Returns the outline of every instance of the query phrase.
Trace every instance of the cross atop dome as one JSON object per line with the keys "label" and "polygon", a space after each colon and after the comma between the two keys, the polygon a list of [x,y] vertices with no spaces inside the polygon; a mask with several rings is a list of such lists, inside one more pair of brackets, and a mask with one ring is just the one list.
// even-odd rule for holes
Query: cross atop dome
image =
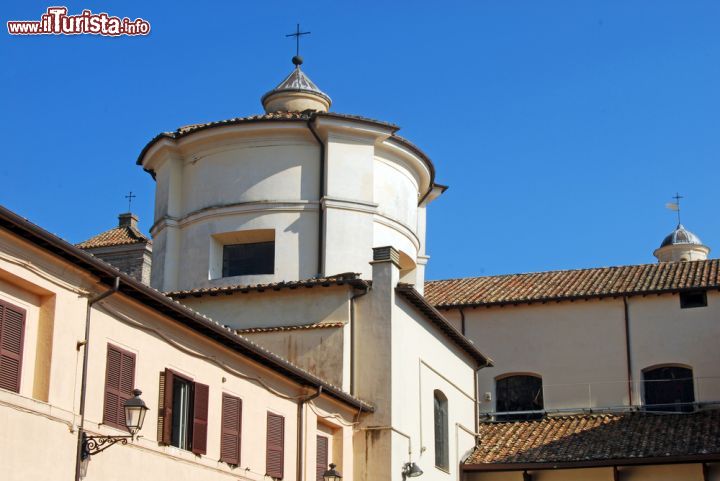
{"label": "cross atop dome", "polygon": [[261,102],[266,113],[281,111],[289,111],[289,112],[310,110],[327,112],[332,102],[329,96],[319,89],[300,68],[303,63],[303,58],[299,55],[300,49],[300,37],[312,32],[302,32],[298,23],[296,32],[285,36],[296,38],[296,55],[291,59],[296,68],[272,90],[263,95]]}

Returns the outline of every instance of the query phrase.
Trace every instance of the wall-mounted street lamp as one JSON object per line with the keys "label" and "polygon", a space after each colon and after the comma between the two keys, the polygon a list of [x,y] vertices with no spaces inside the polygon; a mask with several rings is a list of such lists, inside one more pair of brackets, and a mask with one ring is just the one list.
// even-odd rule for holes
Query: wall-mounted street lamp
{"label": "wall-mounted street lamp", "polygon": [[410,478],[421,476],[423,472],[417,464],[413,462],[408,462],[403,465],[402,474],[403,480],[409,477]]}
{"label": "wall-mounted street lamp", "polygon": [[128,439],[134,440],[136,434],[142,427],[146,413],[149,409],[140,397],[142,393],[138,388],[133,391],[134,397],[129,399],[124,404],[125,424],[131,435],[115,436],[89,436],[84,432],[82,433],[83,439],[81,458],[85,465],[91,455],[98,454],[116,443],[127,444]]}
{"label": "wall-mounted street lamp", "polygon": [[337,464],[331,463],[329,465],[329,469],[323,473],[323,477],[324,481],[341,481],[342,477],[341,473],[335,469]]}

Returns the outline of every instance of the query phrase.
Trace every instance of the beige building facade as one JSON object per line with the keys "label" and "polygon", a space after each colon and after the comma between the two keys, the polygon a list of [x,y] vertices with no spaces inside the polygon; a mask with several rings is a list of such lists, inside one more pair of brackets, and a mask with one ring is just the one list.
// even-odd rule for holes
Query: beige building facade
{"label": "beige building facade", "polygon": [[[354,429],[358,417],[373,410],[373,406],[354,397],[175,302],[4,209],[0,213],[0,301],[3,308],[21,314],[20,347],[19,386],[9,385],[7,314],[3,319],[3,369],[0,411],[4,432],[1,441],[3,479],[71,479],[75,476],[77,443],[81,422],[88,436],[127,435],[117,417],[117,406],[108,395],[112,353],[118,352],[131,361],[132,369],[121,368],[131,388],[142,388],[142,398],[150,409],[137,439],[91,456],[86,469],[86,479],[266,479],[269,467],[279,467],[283,479],[313,479],[317,476],[318,437],[326,459],[337,464],[345,479],[353,479]],[[168,414],[161,391],[171,389],[163,380],[168,371],[192,385],[195,395],[192,416],[198,416],[200,386],[205,386],[206,400],[204,419],[176,418],[167,440],[160,425]],[[227,435],[224,403],[228,400],[236,402],[240,410],[235,452],[222,441]],[[282,419],[282,444],[272,453],[267,448],[269,415]],[[85,420],[79,414],[82,391],[83,349],[88,350]],[[87,318],[88,298],[109,290],[112,294],[91,307]],[[176,427],[193,431],[185,440],[177,440]],[[85,322],[91,322],[90,338],[84,338]],[[111,291],[116,277],[120,279],[118,292]]]}

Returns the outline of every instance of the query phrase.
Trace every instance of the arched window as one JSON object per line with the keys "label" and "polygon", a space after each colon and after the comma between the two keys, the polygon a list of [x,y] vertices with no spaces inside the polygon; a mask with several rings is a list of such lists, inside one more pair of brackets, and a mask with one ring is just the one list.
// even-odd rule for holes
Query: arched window
{"label": "arched window", "polygon": [[[539,411],[544,409],[542,383],[542,378],[534,375],[509,375],[496,379],[496,412],[502,412],[525,411]],[[537,419],[542,417],[542,413],[532,413],[528,414],[519,414],[515,415],[511,414],[497,416],[497,420],[520,420]]]}
{"label": "arched window", "polygon": [[691,368],[679,366],[660,366],[644,369],[643,376],[645,409],[649,411],[671,411],[690,412],[694,410],[693,402],[695,401],[694,393],[693,372]]}
{"label": "arched window", "polygon": [[434,429],[435,451],[435,465],[440,468],[447,470],[449,467],[448,414],[448,402],[446,397],[440,390],[434,390]]}

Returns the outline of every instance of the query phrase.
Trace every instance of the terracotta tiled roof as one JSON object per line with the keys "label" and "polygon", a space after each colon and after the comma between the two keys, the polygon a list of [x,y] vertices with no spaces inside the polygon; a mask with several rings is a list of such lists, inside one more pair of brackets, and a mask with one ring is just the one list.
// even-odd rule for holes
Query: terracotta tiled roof
{"label": "terracotta tiled roof", "polygon": [[138,165],[142,165],[144,156],[154,144],[163,139],[177,140],[187,135],[201,130],[232,125],[262,122],[281,122],[294,121],[307,122],[316,118],[324,118],[344,120],[349,120],[389,129],[393,132],[388,139],[407,147],[423,160],[430,172],[430,185],[434,186],[435,169],[431,160],[424,152],[412,143],[396,134],[399,128],[396,124],[377,120],[361,116],[331,112],[319,112],[308,110],[297,112],[286,112],[282,111],[216,121],[187,125],[170,132],[163,132],[155,136],[141,151],[136,162]]}
{"label": "terracotta tiled roof", "polygon": [[635,458],[668,458],[720,454],[720,410],[714,409],[688,414],[657,414],[638,412],[619,414],[591,415],[576,415],[546,418],[541,420],[516,422],[482,422],[479,427],[479,444],[466,461],[466,465],[534,463],[564,463],[628,459]]}
{"label": "terracotta tiled roof", "polygon": [[117,227],[99,234],[87,240],[75,245],[82,249],[87,249],[123,245],[127,245],[139,243],[151,243],[150,239],[144,235],[136,228],[129,226]]}
{"label": "terracotta tiled roof", "polygon": [[648,294],[697,289],[720,289],[720,259],[702,260],[703,261],[676,262],[545,272],[430,281],[426,282],[424,295],[429,302],[438,308],[459,306],[516,304],[547,301]]}
{"label": "terracotta tiled roof", "polygon": [[[176,140],[194,132],[210,128],[239,124],[259,122],[296,121],[308,121],[317,117],[324,117],[350,120],[377,125],[389,128],[394,132],[400,129],[397,125],[390,123],[356,115],[335,113],[336,112],[319,112],[308,110],[306,111],[295,111],[291,112],[281,111],[249,116],[243,117],[238,117],[217,121],[213,121],[183,126],[173,131],[163,132],[154,137],[142,150],[137,160],[137,164],[141,166],[143,157],[150,147],[160,139],[164,138]],[[432,165],[427,157],[420,150],[413,146],[430,165]],[[399,141],[405,143],[409,143],[398,136],[392,135]]]}
{"label": "terracotta tiled roof", "polygon": [[265,327],[261,327],[241,329],[235,329],[235,333],[243,335],[248,334],[274,332],[281,332],[301,330],[310,330],[332,328],[339,328],[344,327],[346,323],[341,321],[336,322],[321,322],[309,324],[283,326]]}
{"label": "terracotta tiled roof", "polygon": [[243,293],[254,292],[277,291],[284,289],[311,288],[317,286],[327,287],[337,285],[343,285],[347,284],[357,287],[367,287],[368,282],[359,278],[359,274],[353,273],[345,273],[321,278],[316,278],[294,281],[285,281],[261,284],[237,285],[220,286],[168,292],[164,293],[168,296],[176,299],[180,299],[190,297],[199,297],[207,295],[216,296],[222,294],[229,295],[238,292]]}

